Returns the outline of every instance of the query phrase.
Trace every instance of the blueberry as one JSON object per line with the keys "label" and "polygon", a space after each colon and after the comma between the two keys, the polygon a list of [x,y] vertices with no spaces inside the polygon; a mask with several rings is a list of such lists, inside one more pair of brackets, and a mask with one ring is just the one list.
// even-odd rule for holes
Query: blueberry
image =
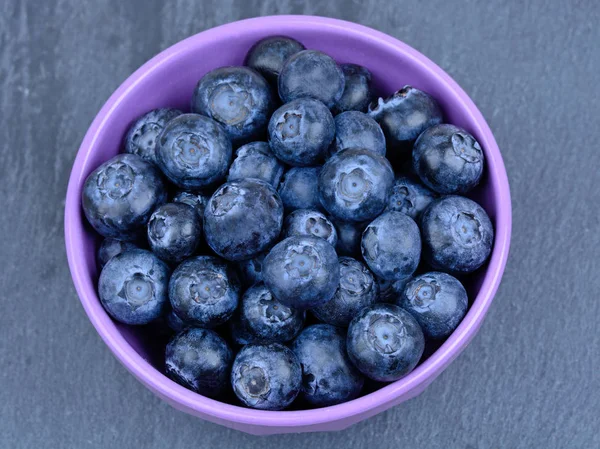
{"label": "blueberry", "polygon": [[261,253],[254,258],[238,262],[238,266],[240,274],[240,279],[242,283],[245,287],[250,287],[257,283],[262,281],[262,264],[267,253]]}
{"label": "blueberry", "polygon": [[167,198],[167,192],[161,176],[155,166],[132,154],[119,154],[101,165],[88,176],[84,184],[82,196],[82,205],[86,218],[95,230],[104,237],[110,237],[122,240],[136,240],[143,235],[145,225],[156,207],[164,203]]}
{"label": "blueberry", "polygon": [[283,220],[283,206],[278,194],[271,185],[256,179],[244,179],[227,183],[218,188],[209,201],[205,210],[204,221],[205,238],[210,247],[219,255],[229,260],[236,261],[251,259],[272,246],[280,234]]}
{"label": "blueberry", "polygon": [[424,212],[421,219],[421,229],[423,236],[423,256],[432,268],[453,273],[469,273],[483,265],[490,255],[494,236],[492,224],[485,210],[475,202],[467,198],[456,196],[448,196],[434,201]]}
{"label": "blueberry", "polygon": [[360,247],[361,243],[362,233],[369,222],[361,222],[357,223],[340,221],[335,220],[333,223],[337,231],[338,239],[336,246],[336,250],[338,254],[346,256],[358,256],[362,253]]}
{"label": "blueberry", "polygon": [[259,72],[268,81],[272,84],[277,84],[278,77],[287,59],[293,55],[305,49],[304,45],[292,38],[284,36],[272,36],[259,40],[248,52],[245,60],[245,64]]}
{"label": "blueberry", "polygon": [[312,405],[322,407],[338,404],[354,399],[359,395],[363,386],[364,379],[360,372],[353,366],[346,352],[346,332],[342,329],[326,324],[318,324],[305,328],[293,343],[292,350],[296,355],[302,367],[302,395],[305,400]]}
{"label": "blueberry", "polygon": [[378,302],[391,303],[397,303],[400,296],[404,290],[405,286],[414,278],[408,277],[404,279],[400,280],[387,280],[382,278],[376,277],[376,281],[378,285],[379,289],[379,295]]}
{"label": "blueberry", "polygon": [[313,314],[321,321],[336,326],[347,326],[362,308],[372,305],[377,301],[379,289],[373,275],[364,264],[350,257],[339,257],[340,273],[340,284],[332,300],[323,305],[316,308],[312,309]]}
{"label": "blueberry", "polygon": [[410,86],[406,86],[386,99],[380,98],[369,106],[368,114],[380,124],[385,135],[388,148],[388,157],[395,159],[402,159],[409,155],[415,140],[426,129],[442,122],[442,113],[439,105],[435,99],[425,92]]}
{"label": "blueberry", "polygon": [[297,209],[319,209],[322,207],[319,200],[318,191],[318,176],[322,167],[293,167],[284,174],[278,189],[279,194],[281,198],[286,212],[290,212]]}
{"label": "blueberry", "polygon": [[224,130],[218,123],[211,119],[197,114],[182,114],[169,122],[165,127],[159,137],[159,145],[157,151],[157,163],[165,175],[176,185],[181,188],[194,190],[214,185],[223,179],[231,162],[232,154],[231,142]]}
{"label": "blueberry", "polygon": [[267,345],[249,345],[242,348],[235,359],[231,373],[231,382],[236,396],[248,407],[265,410],[281,410],[289,406],[297,396],[301,388],[302,374],[301,367],[294,353],[288,348],[280,344],[275,343]]}
{"label": "blueberry", "polygon": [[122,323],[133,325],[147,324],[158,318],[164,312],[167,302],[167,288],[169,280],[169,269],[167,265],[151,252],[139,249],[133,249],[122,253],[110,259],[101,272],[98,285],[99,298],[106,311],[116,320]]}
{"label": "blueberry", "polygon": [[276,245],[268,254],[263,263],[263,279],[266,285],[280,302],[294,308],[305,309],[316,307],[327,302],[332,299],[339,284],[339,265],[337,256],[333,247],[324,239],[306,236],[293,236],[285,239]]}
{"label": "blueberry", "polygon": [[420,261],[421,251],[421,239],[419,229],[414,220],[406,215],[399,212],[391,211],[381,215],[368,225],[363,233],[361,245],[362,254],[369,268],[379,277],[390,280],[401,280],[413,275]]}
{"label": "blueberry", "polygon": [[143,115],[137,119],[129,129],[125,138],[125,152],[138,155],[148,162],[156,163],[156,148],[159,135],[167,123],[174,118],[182,114],[182,112],[176,109],[166,108],[161,109],[155,109]]}
{"label": "blueberry", "polygon": [[303,50],[289,57],[281,70],[278,81],[279,94],[283,102],[287,103],[300,98],[313,98],[323,103],[330,109],[340,100],[344,91],[345,81],[343,72],[333,59],[320,51],[312,50]]}
{"label": "blueberry", "polygon": [[383,156],[386,154],[386,145],[384,133],[378,123],[366,114],[356,111],[348,111],[337,115],[334,120],[336,133],[334,142],[330,148],[330,154],[334,154],[348,148],[358,148],[371,151],[376,154]]}
{"label": "blueberry", "polygon": [[105,238],[101,244],[97,252],[96,260],[98,269],[102,269],[110,259],[117,255],[129,250],[137,248],[133,243],[127,242],[122,241],[111,238]]}
{"label": "blueberry", "polygon": [[223,67],[211,71],[202,77],[195,88],[192,103],[192,111],[210,117],[222,125],[232,142],[237,145],[261,139],[264,135],[269,118],[274,108],[274,103],[269,84],[259,73],[252,69],[245,67]]}
{"label": "blueberry", "polygon": [[408,176],[401,176],[396,178],[393,184],[387,206],[387,210],[401,212],[409,216],[415,220],[419,219],[422,213],[432,201],[438,197],[436,193],[430,190],[419,182]]}
{"label": "blueberry", "polygon": [[209,198],[208,196],[201,193],[194,193],[186,191],[180,191],[175,194],[173,198],[173,202],[178,203],[183,203],[193,207],[195,209],[201,220],[203,219],[204,211]]}
{"label": "blueberry", "polygon": [[229,374],[233,359],[233,354],[225,341],[214,331],[196,328],[188,328],[176,335],[169,343],[166,348],[165,359],[165,371],[167,376],[182,386],[202,395],[212,398],[216,398],[223,394],[228,387]]}
{"label": "blueberry", "polygon": [[333,108],[336,113],[348,111],[357,111],[366,112],[368,106],[372,99],[371,84],[371,80],[372,76],[369,70],[362,66],[354,64],[341,64],[340,67],[343,73],[345,81],[345,87],[342,96]]}
{"label": "blueberry", "polygon": [[397,304],[412,315],[421,326],[425,337],[433,339],[441,339],[450,335],[460,323],[466,313],[468,306],[468,299],[466,291],[462,284],[455,278],[449,274],[438,272],[430,272],[417,277],[407,284],[399,298]]}
{"label": "blueberry", "polygon": [[154,253],[167,262],[177,263],[190,256],[195,252],[202,240],[202,225],[201,220],[196,211],[193,207],[183,203],[167,203],[156,209],[152,215],[148,223],[147,234],[150,247]]}
{"label": "blueberry", "polygon": [[423,333],[417,321],[407,312],[396,305],[390,304],[376,304],[361,311],[353,320],[348,328],[347,347],[349,358],[363,374],[373,380],[387,382],[398,380],[414,369],[423,354],[425,342]]}
{"label": "blueberry", "polygon": [[289,214],[285,219],[283,227],[283,237],[298,236],[313,236],[322,238],[326,240],[334,247],[337,242],[337,233],[335,228],[331,222],[319,211],[307,209],[298,209]]}
{"label": "blueberry", "polygon": [[305,316],[305,312],[291,308],[277,301],[263,283],[258,283],[244,293],[238,312],[235,317],[235,326],[245,330],[245,341],[237,341],[237,343],[246,344],[250,343],[254,344],[283,343],[293,339],[303,328]]}
{"label": "blueberry", "polygon": [[424,183],[435,191],[444,194],[466,193],[478,184],[483,174],[484,160],[484,155],[481,147],[474,137],[462,128],[447,124],[440,124],[429,128],[422,133],[416,141],[412,155],[414,169]]}
{"label": "blueberry", "polygon": [[224,323],[231,317],[238,304],[241,287],[236,273],[226,262],[216,257],[206,256],[198,256],[185,261],[176,268],[171,277],[169,284],[169,299],[174,312],[182,319],[191,324],[202,327],[214,327]]}
{"label": "blueberry", "polygon": [[273,113],[268,125],[269,143],[271,148],[278,159],[292,166],[308,166],[317,164],[323,160],[335,134],[335,123],[333,117],[324,104],[316,100],[308,98],[303,98],[295,100],[283,105]]}
{"label": "blueberry", "polygon": [[166,324],[173,332],[178,333],[187,327],[188,327],[187,323],[183,320],[172,310],[166,314]]}
{"label": "blueberry", "polygon": [[230,168],[227,180],[231,181],[248,178],[255,178],[260,179],[270,184],[276,189],[284,172],[284,166],[275,156],[266,142],[253,142],[240,147],[236,152],[236,156]]}
{"label": "blueberry", "polygon": [[347,149],[331,157],[324,165],[319,176],[319,188],[320,200],[324,208],[332,215],[339,220],[357,222],[371,220],[380,214],[385,208],[394,177],[393,171],[388,161],[383,157],[366,150],[358,149]]}

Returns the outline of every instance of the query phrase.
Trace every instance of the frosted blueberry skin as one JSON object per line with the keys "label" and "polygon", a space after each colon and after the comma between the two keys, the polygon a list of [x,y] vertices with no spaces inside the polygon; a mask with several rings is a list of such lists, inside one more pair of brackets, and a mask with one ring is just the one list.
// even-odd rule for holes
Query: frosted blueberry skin
{"label": "frosted blueberry skin", "polygon": [[193,207],[183,203],[167,203],[157,208],[152,215],[148,223],[147,230],[147,235],[149,244],[152,251],[162,259],[171,263],[177,263],[194,254],[202,240],[202,225],[201,220],[196,211]]}
{"label": "frosted blueberry skin", "polygon": [[377,302],[390,303],[398,303],[399,298],[402,294],[406,285],[414,278],[410,277],[400,280],[387,280],[382,278],[376,277],[376,281],[378,285],[379,289],[379,294]]}
{"label": "frosted blueberry skin", "polygon": [[362,66],[355,64],[341,64],[340,67],[343,73],[345,81],[345,87],[342,96],[333,109],[334,113],[342,113],[346,111],[355,111],[366,112],[368,106],[372,100],[371,81],[372,76],[369,70]]}
{"label": "frosted blueberry skin", "polygon": [[82,201],[83,210],[88,221],[97,232],[103,236],[123,240],[136,240],[143,236],[145,226],[155,208],[167,201],[167,193],[165,185],[159,172],[154,165],[133,154],[119,154],[95,169],[87,178],[83,186]]}
{"label": "frosted blueberry skin", "polygon": [[358,222],[371,220],[379,215],[385,209],[394,177],[392,168],[388,161],[383,157],[366,150],[358,149],[347,149],[331,157],[324,165],[319,175],[319,192],[321,204],[334,218],[343,221]]}
{"label": "frosted blueberry skin", "polygon": [[316,308],[312,309],[312,313],[321,321],[325,323],[337,326],[346,327],[354,317],[362,309],[375,303],[378,299],[379,290],[378,285],[373,275],[367,267],[362,263],[350,257],[339,257],[340,273],[340,284],[333,298],[325,304]]}
{"label": "frosted blueberry skin", "polygon": [[130,242],[122,241],[112,238],[105,238],[102,242],[97,252],[96,258],[97,268],[100,270],[105,266],[107,262],[115,256],[129,250],[138,248],[137,246]]}
{"label": "frosted blueberry skin", "polygon": [[124,324],[135,325],[147,324],[159,318],[166,309],[168,300],[167,293],[170,272],[168,266],[154,254],[148,251],[139,249],[133,249],[117,255],[109,260],[102,270],[98,284],[98,292],[101,303],[107,312],[116,320]]}
{"label": "frosted blueberry skin", "polygon": [[266,345],[248,345],[243,347],[235,358],[231,372],[231,383],[234,391],[239,400],[245,405],[252,408],[264,410],[281,410],[287,407],[294,401],[301,389],[302,371],[296,356],[289,348],[277,343]]}
{"label": "frosted blueberry skin", "polygon": [[360,372],[371,379],[383,382],[389,382],[397,380],[411,372],[418,363],[424,351],[425,341],[423,333],[417,321],[407,312],[398,306],[391,304],[377,304],[370,307],[364,308],[352,321],[348,329],[347,340],[347,349],[349,358]]}
{"label": "frosted blueberry skin", "polygon": [[232,316],[238,305],[241,292],[241,288],[237,274],[226,262],[216,257],[206,256],[198,256],[185,261],[176,268],[171,277],[169,284],[169,298],[173,311],[184,321],[191,325],[202,327],[212,328],[224,323]]}
{"label": "frosted blueberry skin", "polygon": [[386,156],[386,143],[384,134],[381,128],[377,122],[367,115],[361,112],[353,111],[347,111],[334,117],[336,132],[335,139],[329,150],[330,155],[337,153],[345,149],[352,148],[357,148],[371,151],[381,156]]}
{"label": "frosted blueberry skin", "polygon": [[358,397],[364,384],[364,379],[360,372],[353,366],[346,352],[346,331],[327,324],[317,324],[305,328],[292,344],[292,350],[296,355],[302,368],[302,398],[314,406],[323,407],[343,403]]}
{"label": "frosted blueberry skin", "polygon": [[204,210],[209,199],[209,196],[201,193],[196,193],[185,191],[178,191],[174,196],[172,201],[176,203],[183,203],[193,207],[196,211],[201,220],[202,218],[203,220]]}
{"label": "frosted blueberry skin", "polygon": [[485,210],[475,202],[467,198],[458,196],[446,196],[435,201],[425,210],[421,218],[421,230],[423,238],[423,256],[426,262],[434,269],[457,274],[473,272],[484,264],[490,256],[494,237],[494,232],[492,224]]}
{"label": "frosted blueberry skin", "polygon": [[397,304],[412,315],[419,323],[426,338],[435,339],[442,339],[448,337],[458,326],[466,314],[468,306],[467,292],[459,280],[448,274],[440,272],[430,272],[416,277],[406,285],[398,299]]}
{"label": "frosted blueberry skin", "polygon": [[332,299],[339,285],[339,266],[338,259],[333,246],[323,239],[310,236],[293,236],[285,239],[273,247],[266,257],[263,263],[263,279],[265,284],[280,302],[290,307],[303,310],[319,306]]}
{"label": "frosted blueberry skin", "polygon": [[293,167],[284,174],[278,189],[278,192],[282,200],[286,213],[290,212],[297,209],[322,209],[318,193],[318,176],[322,167]]}
{"label": "frosted blueberry skin", "polygon": [[369,105],[368,114],[379,123],[385,135],[388,148],[388,158],[395,161],[409,158],[413,144],[419,135],[428,128],[442,122],[442,111],[436,100],[428,94],[411,86],[406,86],[386,99],[380,98]]}
{"label": "frosted blueberry skin", "polygon": [[409,216],[415,220],[419,219],[422,213],[429,205],[432,201],[438,197],[438,194],[426,187],[417,180],[407,176],[399,176],[394,181],[391,190],[386,210],[401,212]]}
{"label": "frosted blueberry skin", "polygon": [[238,344],[255,344],[284,343],[291,340],[298,335],[304,326],[305,312],[285,306],[275,298],[263,283],[258,283],[246,291],[243,296],[237,312],[233,319],[232,325],[244,330],[245,339],[236,338],[239,333],[233,332],[234,341]]}
{"label": "frosted blueberry skin", "polygon": [[227,181],[231,181],[248,178],[254,178],[262,180],[277,188],[285,170],[284,166],[275,156],[266,142],[251,142],[237,149],[235,158],[230,166]]}
{"label": "frosted blueberry skin", "polygon": [[362,255],[369,268],[379,277],[389,280],[402,280],[412,275],[418,266],[421,255],[421,238],[418,226],[411,218],[404,214],[392,211],[381,215],[368,225],[363,233],[361,244]]}
{"label": "frosted blueberry skin", "polygon": [[182,114],[180,110],[169,108],[161,108],[152,110],[138,118],[130,127],[125,137],[125,152],[138,155],[143,159],[149,162],[156,163],[156,149],[159,136],[167,123],[174,118]]}
{"label": "frosted blueberry skin", "polygon": [[215,332],[211,330],[195,328],[189,328],[182,331],[173,338],[166,347],[165,358],[165,372],[168,377],[188,389],[207,397],[218,398],[229,388],[229,374],[233,359],[233,354],[224,339]]}
{"label": "frosted blueberry skin", "polygon": [[193,112],[212,118],[222,126],[234,145],[239,145],[263,138],[269,118],[273,111],[275,106],[270,87],[266,80],[256,71],[247,67],[222,67],[209,72],[200,79],[194,91],[191,108]]}
{"label": "frosted blueberry skin", "polygon": [[244,179],[236,181],[228,182],[217,189],[208,202],[204,215],[204,230],[207,243],[219,256],[231,261],[238,261],[250,259],[255,257],[272,246],[280,234],[283,222],[283,206],[279,196],[272,186],[263,181],[256,179]]}
{"label": "frosted blueberry skin", "polygon": [[427,129],[420,135],[415,144],[412,155],[414,169],[421,179],[423,183],[436,192],[443,194],[463,194],[469,191],[478,184],[482,177],[484,166],[484,154],[480,145],[473,136],[463,129],[450,124],[440,124]]}
{"label": "frosted blueberry skin", "polygon": [[362,234],[365,228],[370,222],[358,222],[360,223],[347,222],[336,220],[332,220],[337,232],[338,238],[336,246],[336,250],[338,254],[344,256],[357,257],[361,257],[361,244]]}
{"label": "frosted blueberry skin", "polygon": [[343,72],[336,62],[331,57],[317,50],[303,50],[289,57],[281,70],[278,80],[279,95],[284,104],[302,98],[312,98],[321,102],[331,109],[339,101],[343,94],[345,85],[345,80]]}
{"label": "frosted blueberry skin", "polygon": [[182,114],[169,122],[165,127],[159,137],[159,145],[157,149],[157,164],[170,181],[180,188],[188,190],[196,190],[212,186],[224,179],[232,158],[232,147],[231,142],[224,130],[219,124],[210,118],[197,114]]}
{"label": "frosted blueberry skin", "polygon": [[298,41],[290,37],[284,36],[270,36],[255,43],[247,53],[245,61],[245,65],[254,69],[260,73],[271,85],[277,86],[277,80],[285,62],[293,55],[305,49],[304,45]]}
{"label": "frosted blueberry skin", "polygon": [[318,211],[307,209],[298,209],[289,214],[284,220],[283,231],[283,237],[298,236],[312,236],[322,238],[329,242],[334,248],[337,242],[337,232],[333,224],[325,215]]}
{"label": "frosted blueberry skin", "polygon": [[278,159],[292,166],[302,167],[314,165],[320,163],[325,157],[328,149],[335,136],[335,123],[332,115],[325,105],[319,101],[309,98],[301,98],[285,104],[276,110],[271,117],[268,127],[269,145]]}

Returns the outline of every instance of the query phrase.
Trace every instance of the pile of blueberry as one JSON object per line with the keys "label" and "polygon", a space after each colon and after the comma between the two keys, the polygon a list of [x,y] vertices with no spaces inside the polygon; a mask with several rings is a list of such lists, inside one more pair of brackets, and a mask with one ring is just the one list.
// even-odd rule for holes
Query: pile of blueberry
{"label": "pile of blueberry", "polygon": [[439,103],[427,93],[408,85],[387,98],[373,99],[369,70],[355,64],[339,64],[322,52],[307,49],[295,39],[279,36],[263,39],[249,50],[244,67],[222,67],[203,75],[193,93],[190,114],[167,108],[150,111],[132,124],[125,138],[125,151],[95,169],[85,181],[82,202],[87,221],[105,238],[96,254],[101,273],[97,289],[103,306],[115,320],[130,325],[162,325],[173,333],[165,352],[165,374],[183,386],[208,397],[223,398],[232,390],[243,405],[259,409],[280,410],[288,407],[299,397],[301,407],[320,407],[341,403],[360,396],[365,381],[392,382],[408,374],[421,360],[426,342],[443,340],[457,328],[468,308],[467,292],[457,278],[480,268],[490,256],[494,230],[484,208],[463,195],[479,183],[484,169],[484,155],[478,141],[464,129],[444,123]]}

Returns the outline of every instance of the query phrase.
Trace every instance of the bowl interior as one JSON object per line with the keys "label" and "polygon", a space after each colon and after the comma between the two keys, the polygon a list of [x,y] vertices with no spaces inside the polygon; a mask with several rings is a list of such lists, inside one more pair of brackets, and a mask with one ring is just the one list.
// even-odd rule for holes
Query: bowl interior
{"label": "bowl interior", "polygon": [[[488,161],[482,185],[470,195],[485,208],[494,223],[497,234],[501,226],[507,226],[498,219],[499,208],[498,199],[505,193],[498,190],[505,188],[497,178],[505,176],[499,154],[492,154],[487,146],[496,145],[481,117],[473,114],[473,105],[465,102],[465,96],[456,85],[441,77],[438,69],[432,69],[430,63],[407,48],[401,49],[395,43],[354,31],[349,32],[343,22],[330,23],[315,30],[315,25],[305,21],[271,20],[268,26],[229,27],[227,32],[204,34],[190,38],[150,61],[130,78],[109,101],[95,123],[93,136],[87,135],[76,163],[76,197],[73,201],[78,200],[84,179],[94,168],[121,151],[123,138],[129,126],[137,117],[151,109],[161,107],[173,107],[188,111],[194,85],[206,72],[221,66],[242,64],[245,54],[252,44],[262,37],[275,34],[289,35],[303,42],[307,48],[318,49],[329,54],[341,63],[348,62],[360,64],[369,68],[373,75],[374,86],[378,94],[387,96],[407,83],[428,92],[439,101],[444,111],[446,121],[465,128],[475,136],[483,146]],[[94,291],[98,273],[95,262],[95,252],[100,240],[86,222],[79,207],[72,215],[71,235],[67,235],[67,244],[75,247],[78,254],[73,275],[81,297],[81,289],[88,289],[87,301],[99,302]],[[149,338],[146,329],[135,329],[112,322],[107,315],[95,310],[100,315],[94,325],[104,327],[103,338],[108,341],[116,328],[136,352],[162,372],[162,341],[158,338]],[[490,268],[491,263],[465,279],[471,303],[475,300]],[[495,291],[502,269],[495,266],[495,283],[485,287]],[[504,265],[504,254],[492,263]],[[86,299],[82,297],[86,310],[90,313]],[[428,355],[434,353],[436,346],[428,349]]]}

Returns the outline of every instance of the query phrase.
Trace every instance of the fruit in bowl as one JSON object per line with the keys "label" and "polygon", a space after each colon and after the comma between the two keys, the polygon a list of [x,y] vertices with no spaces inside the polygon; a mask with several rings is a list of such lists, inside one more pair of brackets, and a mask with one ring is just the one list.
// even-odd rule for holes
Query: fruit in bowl
{"label": "fruit in bowl", "polygon": [[[256,433],[341,428],[419,393],[474,336],[497,285],[505,262],[510,226],[507,185],[498,151],[483,121],[461,90],[430,62],[391,38],[354,25],[343,32],[327,19],[289,18],[269,36],[260,25],[274,18],[245,22],[251,31],[236,41],[238,60],[217,52],[172,84],[165,83],[212,44],[224,50],[227,40],[211,43],[199,38],[197,46],[147,70],[132,93],[153,92],[152,101],[140,102],[106,122],[102,152],[86,138],[81,150],[94,155],[76,163],[67,201],[66,228],[69,257],[78,291],[91,319],[120,359],[151,389],[176,406],[199,416]],[[186,267],[184,286],[164,300],[164,279],[155,280],[153,267],[131,263],[119,273],[118,286],[101,293],[108,315],[94,298],[93,268],[81,253],[93,249],[93,231],[85,229],[80,219],[81,188],[87,175],[128,145],[106,135],[136,136],[140,154],[150,154],[153,139],[155,162],[132,152],[130,161],[87,182],[82,204],[93,228],[109,239],[98,259],[106,263],[104,269],[140,250],[172,278]],[[293,351],[318,316],[348,341],[323,347],[325,333],[310,334],[314,350],[338,351],[329,357],[312,357]],[[393,382],[361,397],[362,380],[326,382],[336,362],[355,378]],[[423,287],[415,281],[427,272],[451,273],[463,289],[441,285],[437,309],[435,279]],[[156,109],[172,109],[183,112],[146,130],[129,132],[129,124],[140,129]],[[456,306],[449,329],[435,333],[437,321],[444,320],[444,302]],[[315,35],[332,37],[341,33],[350,40],[347,48],[318,40]],[[422,354],[425,340],[456,349]],[[108,304],[126,303],[130,315],[115,313]],[[167,366],[157,363],[169,348],[176,361]],[[272,370],[276,364],[286,365],[289,376]],[[275,85],[283,105],[275,110]],[[473,312],[463,310],[465,291]],[[216,385],[211,393],[202,393],[201,385]],[[173,351],[179,346],[194,348],[182,354]],[[425,134],[433,127],[445,127],[441,133]],[[251,68],[241,67],[241,57],[245,56]],[[435,165],[435,157],[442,157],[449,163]],[[210,260],[210,265],[191,263],[197,259]],[[178,192],[168,204],[167,190]],[[364,98],[377,98],[367,109]],[[343,266],[339,256],[353,256]],[[144,235],[158,237],[146,243]],[[231,375],[224,384],[223,370]],[[327,415],[318,411],[329,404]]]}

